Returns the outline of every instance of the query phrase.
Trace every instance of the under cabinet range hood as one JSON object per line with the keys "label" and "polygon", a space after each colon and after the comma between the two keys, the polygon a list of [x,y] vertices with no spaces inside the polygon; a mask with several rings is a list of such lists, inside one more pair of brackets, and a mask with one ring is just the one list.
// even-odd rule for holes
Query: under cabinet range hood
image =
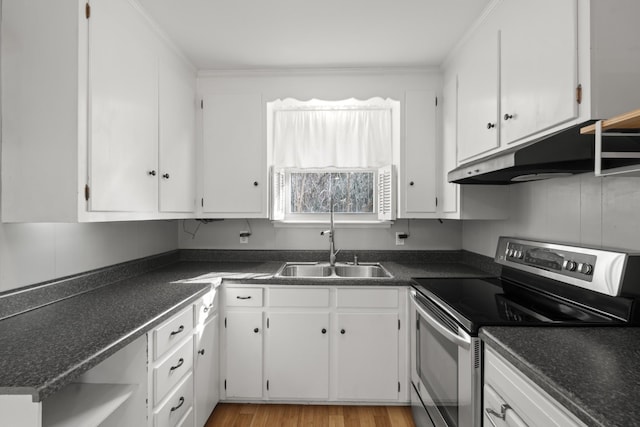
{"label": "under cabinet range hood", "polygon": [[580,134],[580,129],[585,123],[564,130],[528,144],[511,148],[491,156],[467,163],[453,170],[448,173],[448,182],[463,184],[506,185],[521,182],[552,178],[594,171],[594,143],[593,139]]}

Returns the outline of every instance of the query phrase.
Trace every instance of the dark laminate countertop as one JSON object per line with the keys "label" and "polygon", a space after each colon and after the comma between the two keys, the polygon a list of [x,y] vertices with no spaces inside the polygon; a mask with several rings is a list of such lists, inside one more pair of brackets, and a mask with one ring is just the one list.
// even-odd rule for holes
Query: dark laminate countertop
{"label": "dark laminate countertop", "polygon": [[34,401],[40,401],[63,387],[88,370],[198,298],[210,289],[210,284],[172,284],[154,280],[154,273],[107,286],[70,298],[0,321],[0,394],[31,394]]}
{"label": "dark laminate countertop", "polygon": [[364,285],[405,286],[411,284],[411,277],[462,277],[487,275],[483,271],[458,262],[415,263],[407,264],[394,262],[382,263],[393,274],[394,278],[348,279],[316,279],[278,278],[272,277],[283,264],[279,261],[238,262],[180,261],[123,279],[122,270],[135,270],[135,265],[127,264],[115,273],[108,268],[69,279],[69,284],[61,283],[46,284],[15,295],[2,295],[2,302],[8,310],[0,324],[0,394],[32,394],[34,401],[41,401],[77,378],[82,374],[197,299],[210,288],[210,283],[173,283],[207,274],[224,278],[226,282],[240,284],[337,285]]}
{"label": "dark laminate countertop", "polygon": [[590,426],[630,426],[640,424],[640,406],[637,401],[640,391],[640,327],[488,327],[481,329],[480,336],[486,344],[508,360],[534,382],[586,424]]}

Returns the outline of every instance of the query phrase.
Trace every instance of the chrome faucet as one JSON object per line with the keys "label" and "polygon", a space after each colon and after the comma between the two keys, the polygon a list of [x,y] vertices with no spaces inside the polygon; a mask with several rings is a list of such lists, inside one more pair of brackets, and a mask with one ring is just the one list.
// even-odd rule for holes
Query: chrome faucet
{"label": "chrome faucet", "polygon": [[329,261],[331,266],[335,266],[336,256],[341,249],[335,250],[334,237],[335,233],[334,224],[334,209],[333,198],[331,195],[330,202],[330,230],[321,231],[320,235],[328,235],[330,244]]}

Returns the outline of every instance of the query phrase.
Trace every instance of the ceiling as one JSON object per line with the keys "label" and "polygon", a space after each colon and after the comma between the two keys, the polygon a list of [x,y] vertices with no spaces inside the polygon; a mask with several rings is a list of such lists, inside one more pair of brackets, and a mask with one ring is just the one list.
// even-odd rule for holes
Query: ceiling
{"label": "ceiling", "polygon": [[491,0],[161,0],[138,0],[175,43],[200,70],[232,69],[365,67],[437,67]]}

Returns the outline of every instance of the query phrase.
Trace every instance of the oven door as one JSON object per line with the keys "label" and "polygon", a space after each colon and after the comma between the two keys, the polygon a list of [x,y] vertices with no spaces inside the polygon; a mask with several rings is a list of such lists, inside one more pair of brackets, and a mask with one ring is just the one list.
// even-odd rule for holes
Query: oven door
{"label": "oven door", "polygon": [[461,329],[448,313],[416,291],[411,291],[411,310],[413,334],[412,339],[412,380],[421,400],[435,427],[479,427],[481,423],[481,360],[480,341]]}

